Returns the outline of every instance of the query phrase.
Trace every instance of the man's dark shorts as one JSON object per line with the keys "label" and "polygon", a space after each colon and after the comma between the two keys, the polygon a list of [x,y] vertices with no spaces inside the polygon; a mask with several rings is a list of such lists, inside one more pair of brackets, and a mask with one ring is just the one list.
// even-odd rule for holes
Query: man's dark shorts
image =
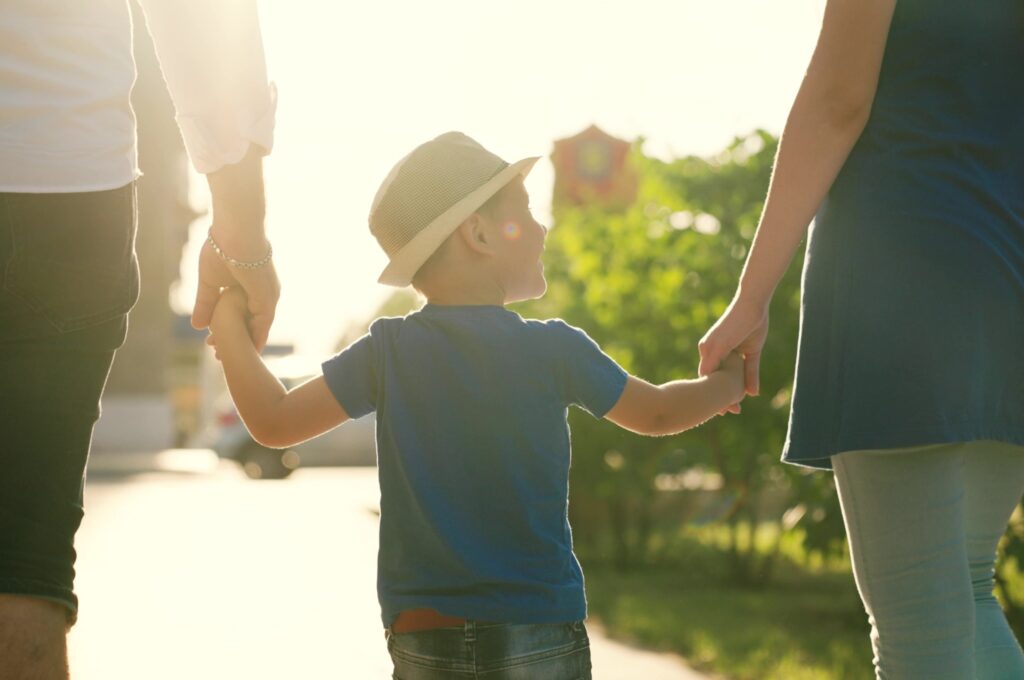
{"label": "man's dark shorts", "polygon": [[134,249],[136,217],[134,184],[110,191],[63,194],[0,194],[0,593],[23,595],[54,601],[66,606],[71,624],[77,616],[78,600],[73,591],[75,551],[72,542],[82,519],[84,473],[94,424],[99,416],[99,401],[116,349],[123,343],[127,327],[127,314],[139,295],[139,275]]}

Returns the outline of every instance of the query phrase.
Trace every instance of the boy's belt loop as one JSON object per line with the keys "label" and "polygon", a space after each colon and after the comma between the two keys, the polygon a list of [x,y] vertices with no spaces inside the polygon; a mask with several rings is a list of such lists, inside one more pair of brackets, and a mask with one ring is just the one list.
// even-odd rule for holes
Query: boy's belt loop
{"label": "boy's belt loop", "polygon": [[468,643],[474,643],[476,640],[476,621],[472,620],[467,620],[464,627],[465,633],[465,641]]}

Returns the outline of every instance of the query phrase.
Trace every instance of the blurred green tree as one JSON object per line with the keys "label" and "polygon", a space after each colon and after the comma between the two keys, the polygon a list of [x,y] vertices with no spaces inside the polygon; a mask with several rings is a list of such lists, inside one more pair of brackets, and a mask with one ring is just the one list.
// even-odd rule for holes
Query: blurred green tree
{"label": "blurred green tree", "polygon": [[[713,158],[684,157],[667,163],[644,155],[638,140],[630,157],[639,181],[636,202],[622,210],[605,210],[598,206],[555,206],[545,259],[549,290],[545,297],[516,307],[525,315],[562,318],[583,328],[628,371],[654,382],[697,376],[697,343],[731,299],[761,212],[777,144],[775,137],[760,130],[735,141]],[[728,528],[728,549],[736,578],[750,583],[768,579],[775,563],[783,530],[802,528],[806,547],[819,553],[842,551],[842,525],[829,475],[812,473],[777,462],[785,437],[798,327],[800,260],[792,266],[779,287],[771,309],[772,329],[761,364],[762,397],[745,401],[742,415],[716,418],[693,431],[667,438],[643,438],[577,413],[571,416],[574,444],[572,512],[579,546],[606,556],[623,568],[654,558],[653,548],[669,544],[681,521],[723,521]],[[665,490],[684,489],[714,497],[714,502],[675,504],[675,512],[668,507]]]}

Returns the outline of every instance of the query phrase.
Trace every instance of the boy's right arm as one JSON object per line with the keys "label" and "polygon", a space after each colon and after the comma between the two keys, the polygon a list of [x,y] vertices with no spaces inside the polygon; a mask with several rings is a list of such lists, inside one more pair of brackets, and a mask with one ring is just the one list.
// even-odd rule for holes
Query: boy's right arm
{"label": "boy's right arm", "polygon": [[707,376],[692,380],[681,380],[658,385],[654,385],[634,376],[629,376],[622,394],[616,404],[604,417],[624,428],[639,434],[659,436],[679,433],[701,424],[730,406],[742,400],[744,393],[743,360],[736,354],[732,354],[723,363],[721,369]]}
{"label": "boy's right arm", "polygon": [[211,324],[218,357],[221,361],[228,387],[239,414],[255,441],[272,448],[282,448],[294,445],[330,430],[349,419],[348,415],[328,388],[323,376],[313,379],[290,391],[269,371],[256,350],[250,337],[246,321],[246,300],[241,291],[231,289],[222,294],[215,310]]}

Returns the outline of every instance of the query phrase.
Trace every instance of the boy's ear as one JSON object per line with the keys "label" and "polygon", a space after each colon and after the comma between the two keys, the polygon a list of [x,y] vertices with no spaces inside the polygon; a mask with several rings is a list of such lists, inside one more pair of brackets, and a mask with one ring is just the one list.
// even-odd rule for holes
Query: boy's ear
{"label": "boy's ear", "polygon": [[486,222],[479,213],[473,213],[459,225],[458,230],[460,236],[467,247],[473,252],[488,255],[492,254],[494,250],[490,237],[487,231],[487,226]]}

